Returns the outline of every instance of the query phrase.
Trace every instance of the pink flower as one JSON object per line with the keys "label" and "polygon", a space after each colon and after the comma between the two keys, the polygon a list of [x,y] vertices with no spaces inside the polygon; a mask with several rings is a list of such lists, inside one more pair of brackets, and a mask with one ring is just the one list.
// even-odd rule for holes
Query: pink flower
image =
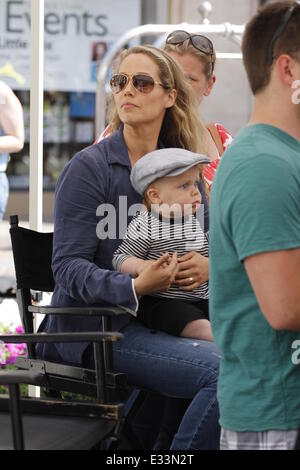
{"label": "pink flower", "polygon": [[[23,344],[13,344],[9,343],[0,345],[0,365],[2,366],[8,364],[14,364],[16,357],[22,355],[26,355],[26,344],[22,343]],[[2,330],[6,333],[15,333],[19,334],[23,333],[23,329],[21,325],[16,328],[12,330],[8,327],[4,327],[0,323],[0,331]]]}
{"label": "pink flower", "polygon": [[22,325],[18,325],[20,326],[16,327],[16,330],[15,330],[17,334],[22,334],[24,330],[23,329]]}

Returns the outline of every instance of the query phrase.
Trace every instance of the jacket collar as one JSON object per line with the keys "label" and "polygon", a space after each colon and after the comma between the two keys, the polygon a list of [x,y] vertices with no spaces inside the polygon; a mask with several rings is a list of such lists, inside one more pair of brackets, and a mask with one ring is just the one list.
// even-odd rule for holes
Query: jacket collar
{"label": "jacket collar", "polygon": [[109,164],[117,164],[131,168],[131,165],[126,144],[124,140],[123,133],[123,125],[121,125],[118,130],[109,137],[107,139],[108,147],[109,145],[108,160]]}

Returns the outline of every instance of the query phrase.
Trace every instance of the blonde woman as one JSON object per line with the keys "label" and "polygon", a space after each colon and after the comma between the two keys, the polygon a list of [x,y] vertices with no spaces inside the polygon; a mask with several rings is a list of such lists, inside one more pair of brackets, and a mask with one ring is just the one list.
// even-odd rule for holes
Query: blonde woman
{"label": "blonde woman", "polygon": [[[118,222],[124,213],[122,203],[125,195],[128,207],[142,202],[142,198],[133,188],[130,182],[131,166],[146,153],[167,145],[198,151],[199,142],[196,137],[200,129],[191,91],[179,66],[167,53],[153,47],[134,47],[122,55],[117,71],[111,80],[115,106],[113,125],[116,130],[111,136],[75,155],[62,172],[56,189],[53,258],[53,271],[56,284],[52,303],[57,306],[94,305],[123,305],[130,313],[114,318],[112,327],[123,332],[125,339],[114,347],[115,370],[126,373],[131,383],[174,399],[186,399],[190,402],[171,445],[170,449],[216,449],[219,441],[218,410],[216,391],[220,354],[214,343],[174,337],[161,332],[153,333],[135,320],[139,296],[168,289],[179,269],[175,253],[170,265],[166,265],[166,255],[144,270],[135,280],[128,275],[112,271],[112,255],[121,242]],[[47,359],[55,358],[65,362],[92,367],[91,348],[85,344],[65,345],[38,345],[37,356]],[[90,318],[67,320],[62,317],[47,317],[41,327],[43,331],[99,330],[99,320]],[[117,222],[109,237],[97,237],[97,226],[105,218],[103,210],[108,204],[116,210],[109,223]],[[127,215],[127,224],[133,218]],[[195,280],[198,273],[195,267]]]}

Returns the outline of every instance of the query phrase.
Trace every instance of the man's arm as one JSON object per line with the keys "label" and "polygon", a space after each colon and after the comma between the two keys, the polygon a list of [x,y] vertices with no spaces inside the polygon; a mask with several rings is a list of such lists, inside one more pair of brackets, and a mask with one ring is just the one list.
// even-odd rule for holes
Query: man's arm
{"label": "man's arm", "polygon": [[13,153],[22,150],[24,143],[24,127],[23,112],[21,104],[17,97],[9,87],[1,81],[0,84],[0,123],[5,135],[0,137],[0,152],[6,153]]}
{"label": "man's arm", "polygon": [[300,330],[300,248],[262,253],[247,257],[244,261],[244,265],[259,305],[260,309],[271,326],[276,330]]}

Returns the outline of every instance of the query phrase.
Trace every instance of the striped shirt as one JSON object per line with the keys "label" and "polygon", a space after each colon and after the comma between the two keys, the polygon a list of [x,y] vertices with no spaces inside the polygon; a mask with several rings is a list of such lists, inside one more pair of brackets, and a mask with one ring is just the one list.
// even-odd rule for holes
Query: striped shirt
{"label": "striped shirt", "polygon": [[[123,262],[128,258],[133,256],[145,260],[156,260],[167,252],[171,255],[176,251],[179,258],[190,251],[195,251],[208,258],[208,234],[204,234],[200,224],[196,217],[192,215],[178,221],[163,220],[151,212],[144,210],[134,218],[128,226],[126,234],[122,243],[114,254],[112,263],[115,270],[119,271]],[[209,293],[207,281],[191,291],[187,292],[180,290],[178,286],[172,284],[166,292],[157,293],[153,295],[165,298],[179,299],[185,301],[196,301],[200,299],[208,299]]]}

